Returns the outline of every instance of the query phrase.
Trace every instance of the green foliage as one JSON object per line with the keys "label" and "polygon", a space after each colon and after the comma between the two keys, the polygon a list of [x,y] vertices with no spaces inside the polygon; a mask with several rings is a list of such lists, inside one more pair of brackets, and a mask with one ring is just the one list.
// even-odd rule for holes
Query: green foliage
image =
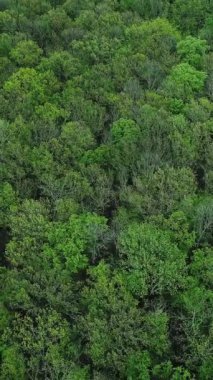
{"label": "green foliage", "polygon": [[6,33],[2,33],[0,37],[0,52],[1,56],[8,56],[9,53],[11,49],[13,44],[12,39],[10,35]]}
{"label": "green foliage", "polygon": [[15,62],[18,66],[25,66],[29,67],[36,66],[39,62],[42,51],[34,41],[30,41],[25,40],[27,41],[21,41],[17,44],[15,48],[11,50],[10,56]]}
{"label": "green foliage", "polygon": [[91,282],[89,287],[84,290],[84,302],[87,306],[88,310],[85,321],[83,321],[83,325],[86,330],[87,340],[87,351],[97,368],[101,366],[115,376],[118,371],[124,372],[129,351],[134,350],[142,341],[142,330],[140,314],[136,307],[137,303],[126,289],[122,275],[119,273],[112,273],[110,267],[102,261],[94,268],[90,270]]}
{"label": "green foliage", "polygon": [[0,219],[1,227],[5,227],[8,225],[9,219],[11,215],[17,208],[17,202],[16,195],[13,190],[12,186],[8,183],[3,183],[1,187],[0,188]]}
{"label": "green foliage", "polygon": [[[35,69],[31,68],[21,68],[11,76],[9,80],[5,82],[3,92],[6,102],[7,118],[14,120],[15,116],[21,112],[22,108],[23,102],[25,103],[25,111],[22,115],[26,118],[30,117],[33,111],[35,111],[35,107],[48,101],[55,91],[59,90],[59,85],[54,75],[51,71],[48,71],[43,74],[39,74]],[[13,110],[9,106],[10,102],[13,102]]]}
{"label": "green foliage", "polygon": [[121,181],[125,181],[128,175],[128,169],[132,168],[134,164],[135,159],[135,155],[137,151],[138,140],[140,136],[140,130],[137,124],[132,120],[120,119],[112,125],[111,132],[111,141],[110,158],[109,158],[113,166],[118,173]]}
{"label": "green foliage", "polygon": [[62,148],[61,153],[63,157],[63,161],[67,161],[71,162],[76,160],[77,162],[87,150],[91,149],[94,145],[94,139],[90,129],[83,125],[77,122],[69,122],[62,127],[60,138]]}
{"label": "green foliage", "polygon": [[124,268],[128,268],[126,275],[128,285],[132,292],[140,297],[142,297],[147,294],[168,294],[177,292],[178,289],[184,285],[185,259],[185,254],[179,250],[177,246],[171,241],[168,233],[158,230],[150,224],[131,224],[126,230],[122,231],[121,235],[119,238],[119,249],[122,255]]}
{"label": "green foliage", "polygon": [[193,276],[201,282],[201,284],[205,284],[206,286],[210,288],[212,287],[213,279],[213,274],[212,276],[213,270],[213,253],[211,248],[205,248],[203,249],[199,249],[194,252],[193,261],[190,266],[191,272]]}
{"label": "green foliage", "polygon": [[189,372],[183,368],[181,367],[174,368],[172,365],[171,361],[155,366],[153,370],[153,375],[158,377],[159,380],[171,380],[169,379],[176,380],[188,380],[192,379]]}
{"label": "green foliage", "polygon": [[181,29],[185,32],[189,34],[195,34],[203,25],[206,19],[212,11],[212,2],[207,0],[191,0],[187,1],[181,0],[175,0],[172,5],[171,9],[172,11],[172,15],[174,20]]}
{"label": "green foliage", "polygon": [[201,40],[194,37],[188,36],[185,40],[181,40],[178,44],[177,49],[177,51],[182,61],[187,62],[191,65],[196,67],[198,68],[202,65],[202,61],[204,56],[207,49],[207,45],[205,40]]}
{"label": "green foliage", "polygon": [[86,214],[81,216],[71,216],[69,222],[65,224],[60,223],[53,226],[48,235],[48,244],[44,248],[44,254],[48,256],[60,269],[60,261],[62,262],[66,269],[72,273],[78,272],[79,270],[87,267],[88,260],[94,260],[99,255],[99,251],[104,241],[103,237],[107,229],[104,218],[93,215]]}
{"label": "green foliage", "polygon": [[1,380],[11,379],[12,380],[16,378],[18,380],[24,380],[25,378],[25,369],[22,355],[19,354],[17,347],[13,346],[9,347],[4,351],[2,359],[2,369],[0,377]]}
{"label": "green foliage", "polygon": [[212,0],[0,0],[0,256],[0,380],[41,380],[212,380],[213,319],[212,273],[213,213],[212,193],[213,187],[213,125],[212,121],[213,107]]}
{"label": "green foliage", "polygon": [[44,310],[44,312],[39,314],[35,319],[29,316],[25,317],[20,325],[21,319],[17,318],[13,331],[14,336],[22,350],[28,357],[28,362],[26,363],[27,371],[27,377],[35,377],[38,370],[46,376],[50,376],[54,378],[62,378],[66,379],[71,376],[73,364],[72,365],[71,359],[69,364],[65,362],[65,358],[75,356],[75,350],[70,343],[70,334],[68,324],[66,321],[61,318],[59,314],[51,310]]}
{"label": "green foliage", "polygon": [[213,24],[212,17],[210,17],[205,20],[205,24],[203,28],[200,33],[202,38],[205,38],[210,46],[212,47],[212,43],[213,29]]}
{"label": "green foliage", "polygon": [[62,81],[66,81],[73,78],[71,77],[74,75],[78,75],[82,70],[81,63],[79,59],[75,58],[67,51],[59,51],[61,52],[56,51],[51,54],[48,58],[43,58],[39,66],[39,71],[44,72],[49,70],[54,72],[55,76],[60,80]]}
{"label": "green foliage", "polygon": [[133,211],[137,215],[144,217],[148,215],[159,214],[157,213],[167,214],[177,209],[181,202],[188,198],[189,195],[193,196],[195,191],[195,179],[191,170],[187,168],[175,169],[170,167],[166,169],[159,169],[155,172],[145,176],[134,178],[134,185],[126,188],[121,194],[121,200],[124,204],[128,204],[129,209]]}
{"label": "green foliage", "polygon": [[182,63],[173,68],[166,82],[166,88],[172,96],[186,100],[190,98],[197,92],[201,91],[204,85],[204,81],[206,78],[206,73],[201,71],[197,70],[187,63]]}
{"label": "green foliage", "polygon": [[168,20],[158,18],[152,21],[148,21],[141,24],[134,24],[128,28],[126,33],[128,39],[133,47],[138,51],[143,53],[147,55],[149,59],[160,62],[165,71],[175,62],[175,58],[173,54],[177,43],[180,38],[178,31],[170,24]]}
{"label": "green foliage", "polygon": [[132,355],[129,359],[127,370],[127,378],[128,380],[132,380],[137,378],[139,380],[150,380],[149,371],[150,361],[149,354],[146,352],[142,352],[144,353],[139,353],[135,355]]}

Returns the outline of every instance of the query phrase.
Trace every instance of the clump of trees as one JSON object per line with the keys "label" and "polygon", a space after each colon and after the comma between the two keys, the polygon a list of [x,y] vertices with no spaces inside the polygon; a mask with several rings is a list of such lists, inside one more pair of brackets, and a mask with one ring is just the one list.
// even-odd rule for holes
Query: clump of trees
{"label": "clump of trees", "polygon": [[1,0],[0,6],[0,288],[0,380],[23,380],[28,379],[73,380],[194,380],[211,380],[213,376],[213,249],[213,202],[212,198],[213,182],[213,125],[212,2],[208,0],[120,0]]}

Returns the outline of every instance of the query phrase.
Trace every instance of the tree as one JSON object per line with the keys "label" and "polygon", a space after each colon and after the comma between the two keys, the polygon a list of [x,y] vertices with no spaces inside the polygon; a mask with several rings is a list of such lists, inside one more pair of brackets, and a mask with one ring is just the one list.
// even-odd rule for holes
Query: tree
{"label": "tree", "polygon": [[[5,83],[3,89],[3,94],[5,98],[7,106],[7,118],[14,120],[19,113],[26,118],[30,117],[35,109],[35,107],[49,100],[53,93],[59,91],[59,85],[53,73],[49,71],[43,74],[39,74],[35,69],[31,68],[21,68],[10,77]],[[9,104],[12,100],[14,106],[12,110],[9,106]],[[24,107],[22,106],[24,101]]]}
{"label": "tree", "polygon": [[3,183],[0,188],[0,226],[3,227],[7,227],[8,225],[11,214],[16,211],[17,207],[17,202],[16,195],[12,187],[9,183]]}
{"label": "tree", "polygon": [[121,0],[121,6],[125,9],[130,9],[133,11],[137,12],[142,18],[149,19],[156,18],[156,17],[164,15],[166,13],[168,6],[168,2],[166,1],[159,0],[155,1],[151,0],[146,0],[142,2],[138,0]]}
{"label": "tree", "polygon": [[205,53],[207,50],[207,44],[205,40],[203,40],[190,36],[189,36],[184,39],[180,41],[177,46],[177,51],[180,57],[183,62],[187,62],[191,65],[198,69],[202,67],[203,60]]}
{"label": "tree", "polygon": [[24,380],[26,375],[25,370],[24,361],[23,357],[18,350],[19,349],[15,346],[11,346],[3,352],[2,359],[2,371],[0,377],[1,380],[12,379],[16,378],[18,380]]}
{"label": "tree", "polygon": [[21,41],[17,44],[15,48],[12,49],[10,55],[11,57],[15,62],[18,66],[27,67],[31,67],[36,66],[39,62],[40,58],[42,54],[42,49],[38,48],[40,47],[33,41],[32,40],[26,41],[28,40],[24,41]]}
{"label": "tree", "polygon": [[201,91],[204,85],[204,82],[206,78],[206,73],[202,71],[197,70],[187,63],[181,63],[173,68],[165,83],[166,90],[173,96],[187,100],[191,98],[195,93]]}
{"label": "tree", "polygon": [[103,125],[105,113],[104,107],[90,100],[86,99],[82,91],[79,87],[74,87],[71,81],[68,81],[64,89],[62,96],[61,103],[63,107],[67,113],[67,121],[83,122],[90,128],[93,133],[97,135],[100,131]]}
{"label": "tree", "polygon": [[201,34],[201,38],[204,38],[206,41],[207,39],[208,45],[212,46],[212,18],[210,17],[205,20],[205,24],[200,34]]}
{"label": "tree", "polygon": [[126,272],[126,278],[129,289],[138,297],[142,298],[148,294],[152,295],[159,294],[157,295],[175,294],[178,290],[180,288],[184,286],[185,257],[185,253],[179,250],[177,246],[170,240],[170,237],[167,231],[163,232],[158,230],[154,226],[147,224],[140,224],[132,223],[126,230],[122,231],[118,241],[119,250],[122,256],[122,264],[124,268],[128,268]]}
{"label": "tree", "polygon": [[134,355],[134,354],[129,358],[129,362],[127,368],[127,379],[130,380],[134,380],[132,379],[137,378],[140,380],[150,380],[149,369],[151,363],[150,358],[148,352],[144,351],[146,352],[139,353]]}
{"label": "tree", "polygon": [[69,52],[65,50],[66,51],[56,51],[49,55],[48,58],[44,57],[42,59],[38,68],[39,72],[45,72],[49,70],[53,72],[58,79],[60,81],[65,82],[68,80],[72,79],[73,76],[77,75],[82,73],[83,69],[82,65],[79,59],[78,58],[74,58]]}
{"label": "tree", "polygon": [[199,280],[202,285],[204,284],[207,288],[211,289],[213,281],[212,270],[213,264],[213,260],[212,249],[207,247],[205,248],[196,250],[193,256],[193,260],[190,266],[190,270],[193,276],[198,280]]}
{"label": "tree", "polygon": [[[198,286],[195,279],[190,281],[188,289],[178,296],[176,300],[176,309],[177,317],[181,324],[181,330],[180,334],[183,334],[184,338],[184,351],[182,354],[189,367],[194,371],[203,371],[206,366],[206,371],[207,379],[209,379],[209,369],[211,368],[212,346],[212,315],[211,311],[212,305],[212,292],[205,289],[202,285]],[[178,307],[182,309],[178,311]]]}
{"label": "tree", "polygon": [[195,230],[197,234],[197,238],[198,244],[202,242],[204,243],[202,244],[211,244],[212,239],[213,217],[213,204],[212,200],[207,198],[208,199],[205,199],[199,203],[196,210],[194,219],[195,223]]}
{"label": "tree", "polygon": [[[26,194],[31,194],[33,187],[32,181],[27,177],[29,166],[29,148],[31,133],[27,124],[24,123],[22,118],[17,118],[13,124],[9,124],[9,123],[2,120],[0,124],[1,144],[0,154],[1,166],[0,176],[2,183],[6,182],[12,186],[15,192]],[[25,163],[23,166],[23,162]]]}
{"label": "tree", "polygon": [[144,53],[150,60],[159,62],[161,64],[161,68],[166,71],[175,63],[175,58],[173,53],[176,49],[176,45],[180,38],[178,31],[165,19],[158,18],[151,21],[144,22],[140,25],[132,25],[126,30],[126,34],[129,42],[133,48],[139,52]]}
{"label": "tree", "polygon": [[205,20],[211,12],[211,1],[209,4],[208,0],[191,0],[186,2],[183,0],[175,0],[171,7],[172,17],[176,23],[185,33],[192,34],[196,34],[205,22]]}
{"label": "tree", "polygon": [[123,204],[127,204],[129,209],[137,215],[144,218],[148,215],[159,214],[167,215],[173,211],[177,210],[181,203],[182,202],[191,196],[194,196],[195,192],[195,178],[191,170],[187,168],[176,169],[172,167],[168,167],[163,169],[159,169],[152,173],[145,175],[142,177],[135,177],[134,180],[133,186],[128,186],[121,192],[120,197]]}
{"label": "tree", "polygon": [[[116,374],[125,371],[125,364],[129,352],[140,344],[141,340],[141,325],[139,312],[136,308],[136,302],[126,290],[121,276],[111,273],[110,267],[102,261],[96,268],[90,270],[91,281],[91,285],[84,290],[84,302],[88,309],[87,315],[83,321],[84,328],[86,332],[88,342],[86,351],[90,356],[96,368],[102,367],[104,372],[112,373],[112,378],[116,378]],[[125,335],[124,331],[128,332]]]}

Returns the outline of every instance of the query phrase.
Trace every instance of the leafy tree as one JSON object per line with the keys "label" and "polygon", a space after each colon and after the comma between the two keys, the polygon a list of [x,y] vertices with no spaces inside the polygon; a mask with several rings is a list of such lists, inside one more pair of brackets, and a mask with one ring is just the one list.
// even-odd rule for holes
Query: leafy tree
{"label": "leafy tree", "polygon": [[166,88],[172,96],[178,97],[186,100],[192,97],[194,93],[201,91],[204,85],[204,81],[206,78],[206,73],[201,71],[197,70],[187,63],[181,63],[173,68],[166,82]]}
{"label": "leafy tree", "polygon": [[144,351],[146,352],[140,353],[139,353],[130,357],[127,369],[127,380],[131,380],[135,378],[141,379],[148,380],[150,379],[149,370],[150,362],[150,358],[148,352]]}
{"label": "leafy tree", "polygon": [[0,377],[1,380],[8,379],[12,379],[16,378],[18,380],[24,380],[25,378],[25,369],[23,357],[19,352],[17,347],[13,346],[11,346],[6,349],[3,353],[2,360],[2,371]]}
{"label": "leafy tree", "polygon": [[168,3],[166,0],[165,2],[161,0],[154,1],[150,0],[146,0],[142,2],[138,0],[121,0],[121,6],[125,9],[130,9],[133,11],[137,12],[142,18],[151,19],[162,15],[165,14],[168,7]]}
{"label": "leafy tree", "polygon": [[25,66],[29,67],[36,66],[39,62],[42,51],[34,41],[28,40],[30,41],[21,41],[17,44],[15,48],[11,50],[10,57],[14,60],[16,64],[23,67]]}
{"label": "leafy tree", "polygon": [[[126,290],[123,281],[122,276],[111,273],[109,266],[102,261],[97,267],[90,271],[91,279],[92,283],[89,287],[85,289],[85,303],[89,309],[84,323],[88,338],[87,351],[91,357],[95,366],[98,367],[102,366],[104,370],[111,374],[114,378],[119,371],[125,372],[125,363],[127,359],[128,351],[138,346],[142,340],[141,333],[141,322],[140,315],[136,307],[136,302]],[[137,336],[132,332],[137,331]],[[122,333],[126,330],[127,334]]]}
{"label": "leafy tree", "polygon": [[212,292],[206,289],[202,286],[196,286],[196,279],[194,285],[192,280],[192,282],[190,287],[178,297],[178,305],[182,305],[182,310],[179,314],[179,320],[181,321],[182,333],[186,336],[184,354],[187,357],[186,362],[193,370],[196,367],[201,368],[206,366],[207,372],[208,374],[208,369],[212,354],[211,346],[212,348],[212,319],[211,315],[212,301]]}
{"label": "leafy tree", "polygon": [[181,40],[178,44],[177,49],[177,51],[182,61],[187,62],[191,65],[197,67],[195,68],[200,68],[202,65],[202,61],[204,56],[207,49],[207,45],[205,40],[201,40],[194,37],[188,36],[185,40]]}
{"label": "leafy tree", "polygon": [[64,82],[70,79],[74,76],[80,74],[82,71],[82,65],[79,59],[75,58],[67,51],[56,51],[46,58],[42,58],[41,62],[38,69],[42,72],[45,72],[49,70],[52,71],[59,80]]}
{"label": "leafy tree", "polygon": [[208,43],[212,48],[212,18],[210,17],[205,20],[205,24],[202,30],[201,31],[201,37],[206,39]]}
{"label": "leafy tree", "polygon": [[12,187],[9,183],[4,183],[1,185],[0,192],[0,214],[1,226],[7,226],[11,213],[15,211],[17,206],[17,202],[16,195]]}
{"label": "leafy tree", "polygon": [[149,59],[160,62],[164,70],[166,70],[173,65],[175,61],[174,52],[176,48],[177,43],[180,38],[178,31],[165,19],[157,18],[157,19],[150,21],[145,22],[140,25],[134,24],[127,29],[126,33],[127,37],[134,49],[136,49],[148,56]]}
{"label": "leafy tree", "polygon": [[212,272],[213,260],[212,249],[210,248],[203,248],[205,249],[200,249],[195,251],[193,256],[193,260],[190,266],[190,269],[193,276],[197,279],[203,284],[207,286],[207,287],[211,289],[213,279],[212,276]]}
{"label": "leafy tree", "polygon": [[134,121],[130,120],[120,119],[112,125],[111,132],[112,148],[111,146],[112,163],[116,170],[119,168],[119,174],[124,176],[123,180],[127,179],[128,174],[125,175],[126,169],[132,169],[134,164],[135,159],[135,155],[137,151],[137,144],[140,134],[140,130],[138,126]]}
{"label": "leafy tree", "polygon": [[130,290],[139,297],[142,297],[148,294],[159,294],[163,295],[177,292],[179,288],[184,285],[185,258],[185,254],[179,250],[175,244],[171,242],[169,235],[167,232],[158,231],[156,228],[148,224],[135,224],[137,223],[131,225],[121,233],[118,242],[120,251],[123,258],[123,266],[128,269],[126,273],[127,281]]}
{"label": "leafy tree", "polygon": [[177,169],[171,167],[166,169],[159,169],[155,172],[147,176],[134,178],[134,185],[126,188],[121,194],[121,200],[124,204],[127,203],[129,208],[138,215],[145,217],[147,215],[151,215],[160,213],[164,214],[168,214],[172,211],[177,210],[178,205],[190,196],[193,196],[195,191],[195,179],[191,170],[187,168]]}
{"label": "leafy tree", "polygon": [[[42,104],[49,99],[53,93],[59,89],[59,85],[57,81],[52,72],[47,72],[43,74],[38,74],[35,69],[31,68],[21,68],[10,77],[8,81],[4,83],[3,93],[5,97],[7,108],[7,117],[13,120],[21,111],[24,117],[29,117],[38,105]],[[12,101],[14,106],[13,111],[9,106],[9,101]],[[23,101],[25,104],[25,108],[23,111]]]}
{"label": "leafy tree", "polygon": [[185,2],[182,0],[175,0],[173,3],[171,8],[172,12],[172,16],[174,20],[181,29],[185,32],[189,34],[196,34],[198,30],[202,27],[211,10],[212,3],[207,0],[192,0]]}

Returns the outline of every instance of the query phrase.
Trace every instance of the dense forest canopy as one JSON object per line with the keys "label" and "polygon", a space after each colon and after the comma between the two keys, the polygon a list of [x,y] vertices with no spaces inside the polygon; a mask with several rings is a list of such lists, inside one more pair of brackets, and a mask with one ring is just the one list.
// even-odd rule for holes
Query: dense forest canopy
{"label": "dense forest canopy", "polygon": [[213,186],[213,1],[208,0],[0,0],[0,281],[0,380],[213,380],[213,200],[212,196]]}

